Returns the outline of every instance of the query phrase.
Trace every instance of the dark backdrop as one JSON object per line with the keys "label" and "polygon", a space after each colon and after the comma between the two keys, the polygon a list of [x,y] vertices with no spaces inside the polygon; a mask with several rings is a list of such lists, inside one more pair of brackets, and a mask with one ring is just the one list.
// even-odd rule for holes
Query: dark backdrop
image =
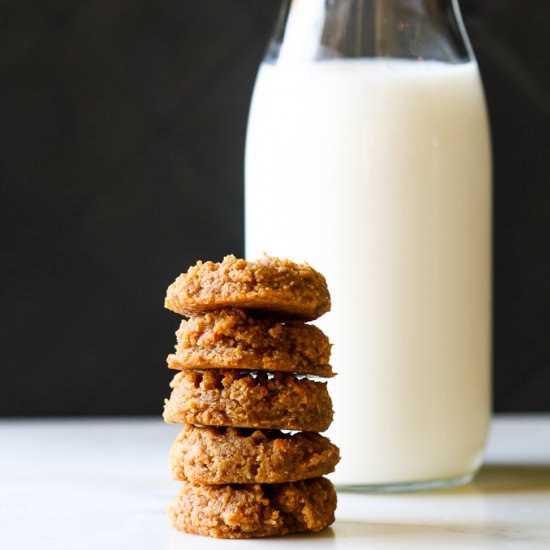
{"label": "dark backdrop", "polygon": [[[243,149],[247,109],[257,66],[278,7],[278,0],[0,0],[0,82],[1,278],[0,415],[160,414],[170,375],[163,357],[172,349],[178,318],[162,309],[164,290],[171,280],[199,258],[219,260],[227,253],[243,254]],[[495,407],[497,411],[550,411],[549,327],[550,315],[550,221],[550,59],[547,40],[550,3],[546,0],[471,0],[461,4],[484,77],[493,130],[495,165]]]}

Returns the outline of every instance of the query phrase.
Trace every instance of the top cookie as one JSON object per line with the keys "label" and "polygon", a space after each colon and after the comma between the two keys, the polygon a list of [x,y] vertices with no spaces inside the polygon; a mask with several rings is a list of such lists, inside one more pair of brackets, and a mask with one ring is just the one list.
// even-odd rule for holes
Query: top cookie
{"label": "top cookie", "polygon": [[166,308],[185,316],[193,316],[226,307],[252,309],[285,319],[313,320],[330,310],[331,303],[325,277],[306,264],[298,264],[287,260],[267,256],[259,260],[251,262],[230,255],[225,257],[221,263],[199,261],[196,265],[189,268],[188,272],[180,275],[168,289],[165,304]]}

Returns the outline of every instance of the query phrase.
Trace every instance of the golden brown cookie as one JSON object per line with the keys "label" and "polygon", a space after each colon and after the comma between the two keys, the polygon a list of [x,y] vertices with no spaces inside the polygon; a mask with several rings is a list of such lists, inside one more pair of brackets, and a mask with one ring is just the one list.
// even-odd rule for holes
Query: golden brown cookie
{"label": "golden brown cookie", "polygon": [[185,273],[179,276],[168,289],[164,307],[186,316],[193,316],[225,307],[232,307],[258,310],[285,319],[312,320],[330,310],[330,297],[324,277],[308,265],[266,256],[252,263],[229,254],[221,263],[207,262],[199,262]]}
{"label": "golden brown cookie", "polygon": [[233,370],[191,370],[178,373],[171,382],[172,392],[169,400],[165,401],[164,418],[167,423],[177,423],[307,431],[325,431],[329,426],[333,418],[332,403],[326,387],[326,383],[296,378],[293,374],[279,373],[272,375],[262,372],[254,374]]}
{"label": "golden brown cookie", "polygon": [[196,485],[185,482],[168,510],[168,514],[172,524],[176,529],[189,533],[220,538],[248,538],[278,536],[292,533],[320,531],[334,522],[334,513],[336,505],[336,494],[331,482],[324,478],[315,478],[310,480],[289,483],[268,485]]}
{"label": "golden brown cookie", "polygon": [[295,481],[317,477],[331,473],[339,460],[339,449],[326,438],[316,433],[308,432],[285,434],[277,430],[264,431],[251,429],[214,427],[199,427],[186,425],[178,436],[170,451],[170,469],[175,480],[206,484],[279,483]]}
{"label": "golden brown cookie", "polygon": [[167,357],[168,367],[174,369],[212,368],[281,371],[329,377],[334,375],[329,364],[331,346],[328,339],[321,330],[314,326],[297,321],[283,323],[272,319],[258,319],[241,309],[224,309],[182,321],[177,334],[176,353]]}

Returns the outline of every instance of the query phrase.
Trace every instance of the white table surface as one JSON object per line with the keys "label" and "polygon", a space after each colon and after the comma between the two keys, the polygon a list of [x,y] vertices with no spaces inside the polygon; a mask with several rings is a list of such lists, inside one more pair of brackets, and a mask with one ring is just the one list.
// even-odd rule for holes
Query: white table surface
{"label": "white table surface", "polygon": [[166,465],[167,452],[178,427],[164,425],[160,420],[123,419],[87,420],[0,420],[0,550],[118,550],[165,549],[240,548],[279,547],[291,550],[299,548],[334,549],[502,549],[550,549],[550,416],[505,417],[494,419],[485,466],[473,484],[452,490],[398,495],[340,494],[335,525],[319,534],[244,541],[219,540],[181,534],[170,527],[164,510],[177,489],[177,483],[169,478]]}

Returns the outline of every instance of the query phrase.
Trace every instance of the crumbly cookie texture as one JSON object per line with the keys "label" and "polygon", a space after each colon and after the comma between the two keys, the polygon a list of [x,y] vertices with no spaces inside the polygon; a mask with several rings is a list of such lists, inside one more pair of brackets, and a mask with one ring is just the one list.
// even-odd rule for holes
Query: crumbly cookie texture
{"label": "crumbly cookie texture", "polygon": [[168,367],[174,369],[199,368],[203,369],[212,368],[279,371],[330,377],[334,374],[329,364],[331,346],[328,339],[321,330],[314,326],[297,321],[291,321],[283,323],[273,319],[259,319],[240,309],[224,309],[182,321],[177,334],[176,352],[167,357]]}
{"label": "crumbly cookie texture", "polygon": [[285,434],[277,430],[266,431],[236,428],[200,427],[186,425],[178,436],[171,449],[169,460],[173,479],[194,483],[212,484],[281,483],[313,478],[332,473],[339,460],[339,451],[337,446],[333,444],[326,438],[316,433],[308,432]]}
{"label": "crumbly cookie texture", "polygon": [[216,426],[226,426],[323,432],[328,428],[333,418],[332,403],[326,387],[326,383],[296,378],[293,374],[277,373],[271,376],[263,372],[252,374],[234,370],[191,370],[178,373],[171,382],[172,392],[169,400],[165,401],[164,420],[169,423],[198,424]]}
{"label": "crumbly cookie texture", "polygon": [[164,307],[188,317],[225,307],[233,307],[259,310],[284,319],[313,320],[330,310],[330,298],[325,278],[307,264],[298,264],[287,260],[267,256],[256,261],[250,262],[231,255],[225,257],[221,263],[207,262],[199,262],[185,273],[181,274],[168,289]]}
{"label": "crumbly cookie texture", "polygon": [[292,533],[320,531],[334,522],[334,513],[336,505],[336,494],[330,481],[324,478],[316,478],[309,480],[290,483],[267,485],[197,485],[185,482],[168,510],[169,517],[173,526],[177,529],[189,533],[221,538],[245,538],[277,536]]}

